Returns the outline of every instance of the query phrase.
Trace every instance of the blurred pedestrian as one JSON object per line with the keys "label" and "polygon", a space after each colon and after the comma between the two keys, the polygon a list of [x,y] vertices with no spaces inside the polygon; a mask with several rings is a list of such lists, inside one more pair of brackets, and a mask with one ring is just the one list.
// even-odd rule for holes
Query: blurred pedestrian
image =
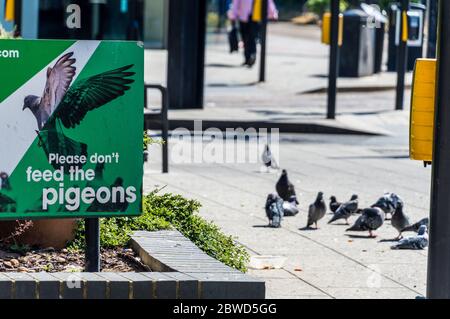
{"label": "blurred pedestrian", "polygon": [[231,0],[215,0],[217,1],[218,21],[216,32],[220,33],[224,27],[227,19],[227,13],[229,9],[231,4]]}
{"label": "blurred pedestrian", "polygon": [[[228,13],[229,18],[233,24],[238,20],[241,35],[244,46],[244,54],[245,60],[243,64],[245,66],[252,67],[256,61],[258,35],[262,18],[261,12],[262,8],[262,2],[267,0],[232,0],[231,8]],[[274,0],[268,0],[268,18],[274,20],[278,19],[278,12],[276,8]]]}

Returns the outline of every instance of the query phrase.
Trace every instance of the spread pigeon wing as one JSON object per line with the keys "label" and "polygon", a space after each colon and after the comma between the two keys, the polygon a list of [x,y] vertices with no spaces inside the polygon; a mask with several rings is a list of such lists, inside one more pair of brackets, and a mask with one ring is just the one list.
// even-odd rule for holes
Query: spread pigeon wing
{"label": "spread pigeon wing", "polygon": [[71,84],[76,73],[76,69],[73,65],[76,63],[76,59],[72,58],[74,53],[72,52],[64,55],[57,61],[53,68],[48,68],[47,73],[47,79],[44,91],[42,98],[42,107],[44,107],[47,113],[50,114],[55,110],[62,100],[66,94]]}
{"label": "spread pigeon wing", "polygon": [[80,124],[88,112],[104,105],[123,95],[130,89],[130,85],[135,80],[128,78],[136,74],[133,72],[126,72],[134,65],[129,65],[117,69],[96,75],[81,81],[69,89],[66,95],[56,111],[55,116],[60,119],[63,124],[66,128],[73,128]]}

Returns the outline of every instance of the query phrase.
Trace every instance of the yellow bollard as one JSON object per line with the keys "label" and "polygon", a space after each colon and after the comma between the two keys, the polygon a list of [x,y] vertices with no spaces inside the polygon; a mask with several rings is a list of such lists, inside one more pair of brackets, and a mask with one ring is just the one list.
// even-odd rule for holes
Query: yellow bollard
{"label": "yellow bollard", "polygon": [[407,42],[409,37],[408,23],[408,18],[407,13],[408,12],[404,11],[402,13],[402,40],[403,42]]}
{"label": "yellow bollard", "polygon": [[8,22],[13,22],[15,19],[15,0],[6,0],[5,11],[5,15],[4,20]]}
{"label": "yellow bollard", "polygon": [[[331,13],[327,12],[328,13],[324,13],[322,20],[322,35],[321,42],[325,44],[330,45],[331,43]],[[343,14],[339,14],[339,30],[338,45],[342,47],[343,39],[343,29],[344,19]]]}
{"label": "yellow bollard", "polygon": [[415,66],[413,78],[413,83],[411,100],[410,129],[410,158],[413,160],[418,160],[426,162],[431,162],[432,158],[434,126],[435,98],[436,86],[436,59],[417,59]]}

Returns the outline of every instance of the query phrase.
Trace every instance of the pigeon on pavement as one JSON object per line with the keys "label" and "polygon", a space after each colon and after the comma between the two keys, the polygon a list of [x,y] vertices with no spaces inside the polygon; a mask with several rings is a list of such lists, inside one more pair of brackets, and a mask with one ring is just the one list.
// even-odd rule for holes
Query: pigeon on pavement
{"label": "pigeon on pavement", "polygon": [[334,215],[327,224],[330,224],[335,221],[342,219],[345,219],[348,226],[348,218],[356,212],[358,208],[358,195],[352,195],[351,200],[341,205],[334,214]]}
{"label": "pigeon on pavement", "polygon": [[419,230],[420,226],[424,225],[428,227],[427,228],[429,227],[429,219],[430,218],[426,217],[411,225],[406,227],[401,230],[402,234],[404,232],[410,232],[412,231],[417,233]]}
{"label": "pigeon on pavement", "polygon": [[288,200],[292,197],[290,196],[296,196],[295,188],[293,184],[289,181],[288,177],[287,172],[286,170],[283,170],[281,176],[276,185],[276,190],[278,194],[284,201],[290,201]]}
{"label": "pigeon on pavement", "polygon": [[392,249],[403,249],[420,250],[426,248],[428,245],[428,237],[427,226],[423,225],[421,225],[418,234],[415,236],[407,237],[403,239],[402,239],[395,245],[390,248]]}
{"label": "pigeon on pavement", "polygon": [[330,199],[329,208],[332,213],[335,213],[339,207],[340,207],[342,203],[338,202],[336,196],[331,196]]}
{"label": "pigeon on pavement", "polygon": [[372,208],[375,207],[381,208],[384,212],[387,217],[387,213],[388,214],[392,215],[395,211],[399,203],[403,203],[399,196],[394,193],[385,193],[382,197],[378,199],[376,203],[371,206]]}
{"label": "pigeon on pavement", "polygon": [[297,202],[296,196],[291,196],[291,198],[287,201],[284,202],[283,205],[284,216],[294,216],[298,214],[299,210],[297,206],[298,200]]}
{"label": "pigeon on pavement", "polygon": [[373,231],[378,229],[383,225],[385,218],[385,213],[381,208],[377,207],[367,208],[363,210],[361,215],[356,221],[353,226],[347,229],[346,231],[369,231],[369,237],[373,238],[377,236],[373,234]]}
{"label": "pigeon on pavement", "polygon": [[391,223],[394,228],[398,231],[398,236],[396,240],[400,239],[402,236],[402,230],[409,226],[410,222],[408,216],[404,213],[403,208],[403,203],[399,202],[397,206],[397,208],[394,212],[391,219]]}
{"label": "pigeon on pavement", "polygon": [[267,196],[265,208],[267,218],[269,219],[269,226],[274,228],[278,228],[281,227],[281,221],[284,214],[283,209],[283,200],[276,193],[272,193]]}
{"label": "pigeon on pavement", "polygon": [[269,145],[266,145],[264,151],[262,155],[262,161],[267,171],[268,170],[271,168],[279,169],[278,168],[278,166],[274,157],[270,149]]}
{"label": "pigeon on pavement", "polygon": [[308,218],[306,228],[310,228],[311,225],[315,224],[316,229],[318,229],[318,227],[317,222],[325,216],[326,212],[326,206],[325,202],[323,198],[323,193],[319,192],[316,199],[314,203],[312,203],[309,207]]}

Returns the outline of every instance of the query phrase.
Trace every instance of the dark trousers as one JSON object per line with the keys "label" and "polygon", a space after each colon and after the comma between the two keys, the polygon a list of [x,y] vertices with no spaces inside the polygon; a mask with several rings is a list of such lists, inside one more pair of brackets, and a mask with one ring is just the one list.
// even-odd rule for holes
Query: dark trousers
{"label": "dark trousers", "polygon": [[255,58],[257,53],[257,42],[259,27],[259,23],[251,21],[251,19],[247,22],[240,22],[240,29],[241,35],[244,45],[244,49],[245,61],[248,62],[251,58]]}

